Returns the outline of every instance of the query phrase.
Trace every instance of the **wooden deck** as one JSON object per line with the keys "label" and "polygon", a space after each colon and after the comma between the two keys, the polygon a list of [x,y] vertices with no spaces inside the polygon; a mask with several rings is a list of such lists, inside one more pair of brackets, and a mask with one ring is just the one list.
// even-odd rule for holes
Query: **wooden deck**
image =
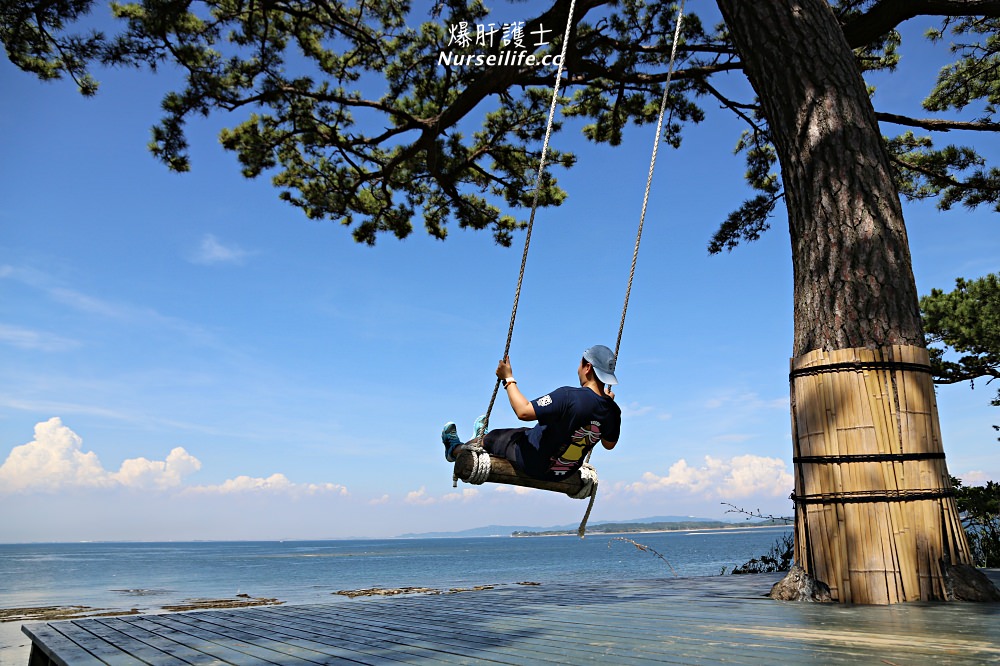
{"label": "wooden deck", "polygon": [[[248,609],[86,619],[25,625],[22,630],[33,640],[31,666],[49,665],[314,664],[349,663],[374,664],[425,663],[575,664],[588,662],[612,664],[814,664],[1000,664],[1000,604],[911,604],[879,607],[773,601],[762,597],[779,575],[754,575],[531,586],[510,585],[478,592],[337,601],[321,605],[275,606]],[[1000,570],[989,575],[1000,583]]]}

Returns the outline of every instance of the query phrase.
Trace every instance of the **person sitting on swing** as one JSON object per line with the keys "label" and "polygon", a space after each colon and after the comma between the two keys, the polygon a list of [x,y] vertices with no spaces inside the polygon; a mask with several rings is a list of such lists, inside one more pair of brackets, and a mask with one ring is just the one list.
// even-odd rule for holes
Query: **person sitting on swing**
{"label": "person sitting on swing", "polygon": [[[589,451],[599,442],[608,450],[613,449],[620,437],[621,410],[614,401],[614,393],[604,386],[619,383],[614,373],[616,358],[611,349],[603,345],[595,345],[584,352],[578,370],[579,388],[564,386],[530,402],[523,394],[514,379],[509,357],[500,361],[495,374],[503,383],[513,411],[520,421],[538,421],[536,426],[493,430],[483,436],[481,446],[492,455],[507,459],[517,469],[536,479],[547,480],[562,480],[582,466]],[[448,422],[441,431],[446,460],[453,463],[461,448],[477,444],[485,415],[476,420],[474,439],[465,444],[460,440],[455,423]]]}

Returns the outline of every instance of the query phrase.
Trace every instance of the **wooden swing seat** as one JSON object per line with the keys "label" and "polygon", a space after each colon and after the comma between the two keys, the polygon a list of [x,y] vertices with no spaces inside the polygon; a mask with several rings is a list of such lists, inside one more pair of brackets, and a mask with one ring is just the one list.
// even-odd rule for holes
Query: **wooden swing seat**
{"label": "wooden swing seat", "polygon": [[[564,479],[559,481],[542,480],[536,479],[514,468],[508,459],[490,455],[491,468],[486,483],[496,483],[563,493],[571,497],[580,493],[586,483],[582,478],[579,470],[575,471]],[[459,452],[454,465],[454,476],[458,479],[467,482],[473,473],[475,462],[475,454],[467,449]]]}

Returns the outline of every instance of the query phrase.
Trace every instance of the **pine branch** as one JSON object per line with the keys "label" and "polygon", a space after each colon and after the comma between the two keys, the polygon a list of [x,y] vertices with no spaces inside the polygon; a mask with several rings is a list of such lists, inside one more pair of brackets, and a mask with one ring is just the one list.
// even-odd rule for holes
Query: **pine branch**
{"label": "pine branch", "polygon": [[941,132],[947,132],[953,129],[958,130],[995,132],[1000,130],[1000,123],[988,122],[968,122],[937,119],[917,119],[885,112],[876,112],[877,120],[895,124]]}
{"label": "pine branch", "polygon": [[1000,0],[878,0],[868,11],[851,16],[843,24],[844,35],[852,48],[860,48],[869,44],[907,20],[920,16],[977,16],[1000,17]]}

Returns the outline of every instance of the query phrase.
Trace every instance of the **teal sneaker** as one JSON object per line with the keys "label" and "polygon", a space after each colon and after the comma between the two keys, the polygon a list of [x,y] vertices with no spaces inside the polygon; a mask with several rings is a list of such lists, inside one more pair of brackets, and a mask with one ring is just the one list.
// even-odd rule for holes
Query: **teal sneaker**
{"label": "teal sneaker", "polygon": [[488,431],[486,420],[487,420],[487,416],[485,414],[478,417],[475,422],[474,427],[474,438],[478,440],[485,435]]}
{"label": "teal sneaker", "polygon": [[452,422],[447,422],[442,430],[441,438],[445,449],[445,457],[448,462],[455,462],[454,454],[456,449],[463,444],[457,434],[457,428],[456,424]]}

